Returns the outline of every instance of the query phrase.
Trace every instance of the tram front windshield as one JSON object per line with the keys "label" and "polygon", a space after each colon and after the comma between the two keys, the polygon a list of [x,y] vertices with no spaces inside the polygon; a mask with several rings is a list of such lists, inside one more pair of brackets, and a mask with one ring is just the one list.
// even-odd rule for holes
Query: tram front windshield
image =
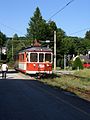
{"label": "tram front windshield", "polygon": [[31,53],[30,56],[30,62],[37,62],[38,54],[36,53]]}
{"label": "tram front windshield", "polygon": [[44,60],[44,55],[45,54],[41,53],[39,55],[39,62],[43,62]]}
{"label": "tram front windshield", "polygon": [[51,54],[50,53],[46,53],[45,56],[45,61],[47,62],[51,62]]}
{"label": "tram front windshield", "polygon": [[[30,56],[30,62],[39,62],[37,61],[42,62],[51,62],[51,53],[38,53],[40,54],[36,53],[31,53]],[[39,59],[38,60],[38,58],[39,58]]]}

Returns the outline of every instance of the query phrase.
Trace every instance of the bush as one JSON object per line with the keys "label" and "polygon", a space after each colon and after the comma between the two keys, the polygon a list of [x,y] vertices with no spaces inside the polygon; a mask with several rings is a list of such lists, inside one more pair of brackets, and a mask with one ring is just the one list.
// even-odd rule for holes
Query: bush
{"label": "bush", "polygon": [[79,57],[75,57],[77,58],[73,61],[72,69],[83,69],[83,65],[80,58]]}

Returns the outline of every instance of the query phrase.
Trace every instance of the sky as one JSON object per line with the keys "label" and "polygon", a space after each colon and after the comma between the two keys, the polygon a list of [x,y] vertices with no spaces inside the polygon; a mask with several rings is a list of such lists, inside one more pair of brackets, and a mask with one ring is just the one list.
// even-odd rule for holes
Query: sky
{"label": "sky", "polygon": [[[14,37],[12,36],[16,33],[19,36],[25,36],[27,33],[28,24],[30,20],[31,17],[33,17],[33,15],[37,7],[39,7],[40,11],[42,16],[46,21],[50,19],[56,23],[57,27],[62,29],[65,31],[66,35],[70,36],[85,37],[85,33],[89,30],[90,30],[90,0],[74,0],[67,6],[62,10],[61,10],[65,5],[69,3],[72,0],[0,0],[0,31],[6,35],[8,37]],[[58,13],[55,15],[53,14]],[[60,10],[62,11],[58,12]],[[52,18],[50,17],[53,16]]]}

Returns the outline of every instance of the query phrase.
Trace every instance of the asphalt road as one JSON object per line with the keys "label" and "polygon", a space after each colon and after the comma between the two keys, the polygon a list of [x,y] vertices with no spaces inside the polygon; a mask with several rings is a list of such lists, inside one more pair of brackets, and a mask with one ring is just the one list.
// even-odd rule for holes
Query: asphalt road
{"label": "asphalt road", "polygon": [[77,97],[76,95],[67,93],[67,92],[60,90],[55,89],[43,84],[38,81],[34,80],[30,80],[30,78],[29,77],[21,76],[21,74],[17,73],[9,73],[8,75],[7,73],[7,78],[6,80],[2,79],[0,79],[0,120],[90,120],[90,102]]}

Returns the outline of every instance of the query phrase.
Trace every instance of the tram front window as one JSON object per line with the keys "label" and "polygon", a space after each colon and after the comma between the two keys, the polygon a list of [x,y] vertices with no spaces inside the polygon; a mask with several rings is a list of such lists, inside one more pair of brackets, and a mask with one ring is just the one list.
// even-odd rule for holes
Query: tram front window
{"label": "tram front window", "polygon": [[30,56],[30,62],[37,62],[37,53],[31,53]]}
{"label": "tram front window", "polygon": [[43,62],[44,56],[43,52],[42,54],[41,52],[39,55],[39,62]]}
{"label": "tram front window", "polygon": [[51,62],[51,54],[50,53],[46,53],[45,56],[45,61],[50,62]]}

